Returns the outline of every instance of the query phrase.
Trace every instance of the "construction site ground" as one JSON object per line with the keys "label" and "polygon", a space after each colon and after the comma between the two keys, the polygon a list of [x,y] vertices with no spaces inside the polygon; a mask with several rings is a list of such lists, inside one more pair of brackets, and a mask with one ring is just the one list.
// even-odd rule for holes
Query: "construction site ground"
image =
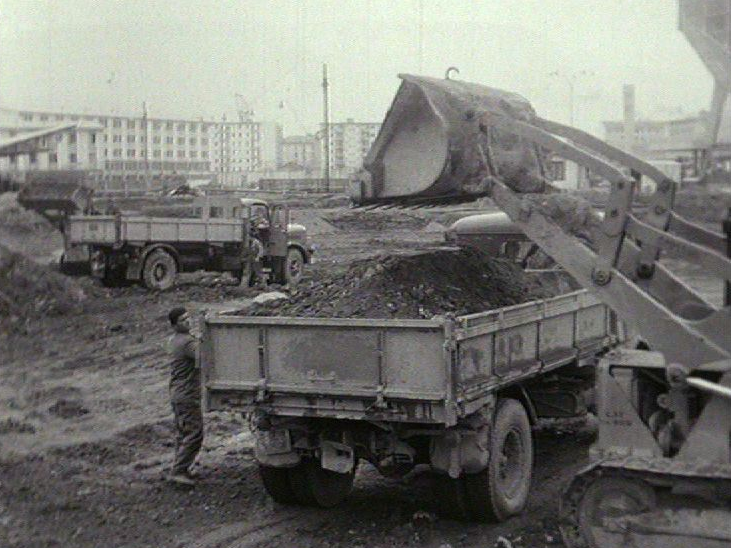
{"label": "construction site ground", "polygon": [[[0,337],[0,546],[11,548],[76,547],[220,548],[313,546],[392,547],[419,546],[492,547],[502,535],[516,547],[561,545],[556,520],[559,493],[570,477],[586,464],[593,433],[592,424],[548,424],[537,431],[534,484],[527,512],[503,524],[460,523],[439,517],[427,473],[415,473],[404,480],[384,479],[366,463],[360,466],[352,495],[343,506],[330,510],[275,505],[263,490],[252,455],[252,439],[246,422],[239,416],[222,413],[207,415],[204,447],[195,468],[199,485],[191,491],[178,490],[162,480],[173,448],[172,418],[167,395],[167,360],[164,345],[170,330],[165,313],[175,305],[190,305],[197,309],[243,307],[261,290],[239,287],[229,278],[207,273],[185,275],[173,289],[155,293],[138,286],[105,289],[87,277],[73,280],[83,294],[72,312],[52,314],[37,306],[31,317],[6,324]],[[371,256],[443,247],[443,227],[460,217],[484,209],[484,204],[403,213],[391,210],[370,213],[339,207],[319,208],[305,205],[293,209],[293,220],[306,225],[317,248],[316,263],[307,270],[308,278],[347,269],[349,262]],[[8,196],[0,195],[0,245],[43,264],[56,255],[62,243],[60,235],[42,222],[11,208]],[[699,272],[687,269],[688,279],[715,300],[722,293]]]}

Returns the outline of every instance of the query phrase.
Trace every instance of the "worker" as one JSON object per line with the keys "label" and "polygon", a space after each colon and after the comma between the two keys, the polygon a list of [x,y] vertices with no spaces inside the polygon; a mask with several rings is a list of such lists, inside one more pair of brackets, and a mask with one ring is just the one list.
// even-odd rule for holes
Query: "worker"
{"label": "worker", "polygon": [[201,448],[203,439],[203,424],[201,406],[201,389],[200,370],[196,362],[196,353],[199,341],[191,334],[190,318],[186,309],[178,306],[169,312],[168,317],[174,332],[169,342],[169,351],[171,359],[170,394],[176,432],[176,447],[173,465],[168,479],[172,482],[192,487],[195,483],[190,473],[190,468]]}

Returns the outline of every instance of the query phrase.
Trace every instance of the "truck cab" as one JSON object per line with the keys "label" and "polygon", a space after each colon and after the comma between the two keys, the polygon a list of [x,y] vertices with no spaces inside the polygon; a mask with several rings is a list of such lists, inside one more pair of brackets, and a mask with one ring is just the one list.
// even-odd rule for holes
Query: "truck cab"
{"label": "truck cab", "polygon": [[476,249],[491,256],[504,258],[520,263],[525,267],[530,267],[540,269],[551,268],[555,263],[541,251],[537,247],[504,212],[489,213],[473,215],[462,218],[450,225],[445,233],[445,239],[448,243],[462,247],[467,247]]}

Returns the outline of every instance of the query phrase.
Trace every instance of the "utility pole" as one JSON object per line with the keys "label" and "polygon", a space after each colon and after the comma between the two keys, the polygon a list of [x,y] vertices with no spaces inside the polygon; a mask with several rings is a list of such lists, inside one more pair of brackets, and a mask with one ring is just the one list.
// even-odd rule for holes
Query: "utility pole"
{"label": "utility pole", "polygon": [[324,129],[324,151],[325,155],[324,162],[324,170],[325,190],[328,194],[330,191],[330,128],[329,97],[328,88],[329,86],[327,72],[327,64],[323,64],[323,79],[322,83],[323,91]]}
{"label": "utility pole", "polygon": [[146,102],[143,100],[142,107],[143,115],[142,119],[144,132],[144,158],[145,180],[146,189],[149,193],[151,189],[151,182],[149,160],[149,150],[150,152],[149,143],[148,116]]}
{"label": "utility pole", "polygon": [[419,74],[423,74],[423,47],[424,43],[423,39],[424,27],[424,4],[423,0],[419,0],[419,5],[418,12],[419,18],[418,41],[418,66]]}
{"label": "utility pole", "polygon": [[593,75],[593,71],[581,70],[568,75],[560,71],[554,71],[549,74],[549,76],[559,77],[565,80],[568,85],[569,91],[569,96],[568,100],[569,106],[569,125],[574,126],[574,118],[575,108],[574,104],[575,100],[575,91],[577,79],[581,76]]}

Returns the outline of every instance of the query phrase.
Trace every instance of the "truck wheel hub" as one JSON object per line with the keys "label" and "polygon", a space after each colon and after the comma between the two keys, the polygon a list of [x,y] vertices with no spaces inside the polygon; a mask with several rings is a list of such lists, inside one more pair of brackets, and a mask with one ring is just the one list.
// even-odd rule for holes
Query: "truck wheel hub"
{"label": "truck wheel hub", "polygon": [[515,429],[511,429],[506,435],[502,445],[502,449],[498,455],[498,480],[502,487],[504,492],[510,496],[520,487],[523,475],[524,457],[524,451],[522,439],[519,432]]}

